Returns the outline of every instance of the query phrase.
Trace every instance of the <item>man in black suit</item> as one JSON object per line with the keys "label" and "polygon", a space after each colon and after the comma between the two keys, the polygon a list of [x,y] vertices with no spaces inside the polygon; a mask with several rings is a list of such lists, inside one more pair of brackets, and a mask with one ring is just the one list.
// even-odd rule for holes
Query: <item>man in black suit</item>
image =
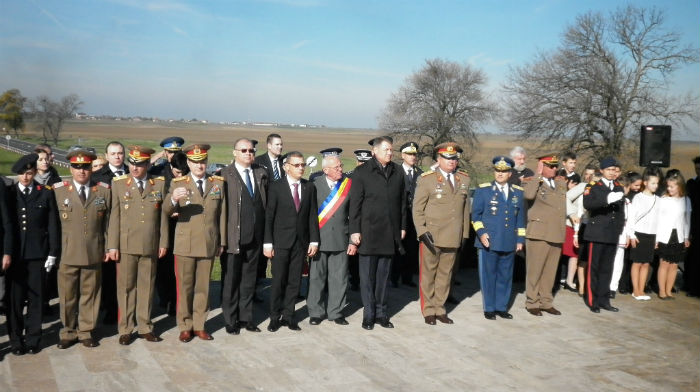
{"label": "man in black suit", "polygon": [[0,182],[0,255],[2,255],[2,260],[0,263],[0,313],[4,313],[9,307],[6,302],[6,283],[5,274],[10,265],[13,246],[13,228],[8,208],[7,197],[8,189],[5,182],[4,176]]}
{"label": "man in black suit", "polygon": [[583,194],[583,205],[589,214],[589,220],[584,235],[584,240],[590,242],[587,267],[587,290],[585,294],[585,301],[592,312],[599,313],[601,309],[613,312],[619,311],[616,307],[611,306],[609,295],[615,254],[619,237],[623,230],[625,223],[625,213],[624,188],[616,181],[619,171],[620,164],[611,156],[600,161],[600,167],[603,177],[598,181],[587,185]]}
{"label": "man in black suit", "polygon": [[284,165],[287,178],[270,184],[266,209],[265,232],[263,250],[266,257],[271,258],[272,268],[271,305],[269,331],[274,332],[281,326],[287,326],[292,330],[301,330],[293,317],[295,304],[299,292],[304,256],[314,257],[318,249],[319,233],[316,193],[316,186],[301,178],[305,169],[304,156],[299,152],[288,153]]}
{"label": "man in black suit", "polygon": [[266,196],[268,184],[267,170],[253,162],[255,149],[250,139],[239,139],[234,144],[234,162],[222,170],[226,185],[226,194],[228,203],[227,236],[228,236],[226,254],[221,260],[222,270],[222,311],[226,325],[225,329],[230,334],[238,335],[242,327],[251,332],[261,332],[253,322],[253,301],[258,266],[264,233]]}
{"label": "man in black suit", "polygon": [[280,134],[273,133],[267,136],[267,153],[260,155],[255,158],[255,163],[264,167],[267,171],[268,177],[271,183],[285,176],[285,173],[282,169],[283,162],[281,157],[283,144]]}
{"label": "man in black suit", "polygon": [[416,231],[412,216],[412,210],[413,200],[417,179],[424,172],[416,165],[418,154],[418,144],[414,142],[407,142],[400,147],[402,162],[401,167],[403,171],[406,197],[406,235],[402,241],[405,252],[403,255],[397,253],[396,258],[392,264],[391,281],[393,287],[399,287],[399,277],[402,283],[410,287],[418,287],[412,280],[414,273],[418,271],[418,243]]}
{"label": "man in black suit", "polygon": [[353,184],[350,196],[349,226],[351,235],[351,242],[359,246],[358,250],[359,254],[360,290],[364,307],[362,327],[368,330],[373,329],[375,321],[385,328],[394,328],[387,313],[386,298],[386,289],[391,266],[392,256],[397,253],[404,253],[402,241],[406,233],[406,196],[403,170],[398,164],[391,162],[392,154],[392,139],[383,136],[373,139],[372,144],[374,157],[354,171],[352,177]]}
{"label": "man in black suit", "polygon": [[696,297],[700,297],[700,155],[692,159],[694,166],[696,176],[687,181],[686,190],[687,196],[690,200],[692,209],[691,211],[690,232],[691,244],[686,254],[684,280],[684,286],[687,296]]}
{"label": "man in black suit", "polygon": [[[42,185],[34,181],[38,155],[33,153],[23,156],[12,166],[12,171],[18,175],[18,182],[10,187],[8,193],[9,210],[15,231],[14,236],[17,240],[9,272],[11,300],[8,316],[11,351],[17,356],[25,353],[36,354],[40,349],[44,288],[43,281],[44,269],[48,272],[53,268],[60,249],[60,233],[56,201],[53,192],[49,186]],[[27,302],[26,324],[23,314],[26,300]]]}
{"label": "man in black suit", "polygon": [[[105,154],[108,164],[104,166],[99,170],[91,175],[91,179],[96,183],[102,182],[111,186],[113,178],[124,175],[129,173],[128,167],[124,164],[125,154],[125,149],[123,144],[117,141],[112,141],[106,145]],[[102,277],[101,308],[105,310],[103,321],[106,324],[113,324],[117,323],[118,307],[116,292],[116,262],[106,262],[102,267]]]}

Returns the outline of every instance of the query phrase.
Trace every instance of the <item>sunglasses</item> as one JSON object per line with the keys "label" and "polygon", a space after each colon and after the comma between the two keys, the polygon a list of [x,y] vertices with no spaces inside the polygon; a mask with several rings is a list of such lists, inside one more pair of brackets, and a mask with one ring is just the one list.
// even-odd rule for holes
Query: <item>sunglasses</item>
{"label": "sunglasses", "polygon": [[306,163],[298,163],[294,164],[290,163],[287,163],[287,164],[296,168],[304,168],[306,167]]}
{"label": "sunglasses", "polygon": [[91,170],[92,168],[91,164],[71,164],[71,166],[73,169],[80,170]]}
{"label": "sunglasses", "polygon": [[252,149],[240,149],[236,150],[239,151],[243,153],[250,153],[252,154],[256,152],[256,149],[254,148],[250,148]]}

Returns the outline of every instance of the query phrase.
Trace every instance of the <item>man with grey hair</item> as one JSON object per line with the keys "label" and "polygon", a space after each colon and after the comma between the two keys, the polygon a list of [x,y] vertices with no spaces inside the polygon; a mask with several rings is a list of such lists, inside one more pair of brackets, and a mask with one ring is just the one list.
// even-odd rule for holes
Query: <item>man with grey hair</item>
{"label": "man with grey hair", "polygon": [[513,160],[515,164],[512,170],[512,174],[508,181],[510,183],[516,185],[521,185],[521,181],[523,178],[534,177],[534,172],[530,169],[525,166],[526,158],[526,152],[524,148],[520,146],[515,146],[510,152],[510,156]]}
{"label": "man with grey hair", "polygon": [[[349,193],[353,181],[343,173],[343,166],[339,155],[342,150],[338,148],[330,148],[322,151],[324,157],[322,163],[323,175],[315,177],[313,183],[316,188],[320,237],[319,251],[310,264],[309,281],[309,289],[307,303],[311,325],[319,325],[325,314],[329,320],[339,325],[348,325],[343,315],[342,311],[346,304],[346,294],[348,282],[348,255],[354,255],[357,251],[357,246],[349,241]],[[324,302],[323,294],[327,281],[327,298]]]}

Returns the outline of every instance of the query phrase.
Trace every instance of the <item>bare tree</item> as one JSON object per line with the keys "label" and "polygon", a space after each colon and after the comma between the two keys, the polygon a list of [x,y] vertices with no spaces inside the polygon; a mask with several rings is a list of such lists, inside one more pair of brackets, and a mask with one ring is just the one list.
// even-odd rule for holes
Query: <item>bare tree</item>
{"label": "bare tree", "polygon": [[434,146],[446,141],[456,140],[462,142],[465,148],[476,145],[478,140],[475,132],[479,126],[490,119],[496,111],[496,107],[482,91],[488,80],[483,72],[468,65],[437,59],[428,59],[424,67],[407,78],[404,85],[392,95],[380,119],[380,127],[388,131],[391,135],[414,140],[422,144],[422,152],[431,153]]}
{"label": "bare tree", "polygon": [[698,50],[689,46],[681,47],[680,34],[663,29],[664,16],[662,11],[626,6],[606,16],[593,12],[582,15],[565,31],[561,47],[551,53],[538,53],[532,63],[513,69],[505,85],[505,128],[524,138],[540,139],[543,145],[559,144],[562,149],[589,153],[595,158],[611,155],[620,156],[636,138],[641,124],[652,123],[682,125],[688,120],[697,121],[697,96],[669,96],[669,77],[680,65],[698,62]]}
{"label": "bare tree", "polygon": [[6,124],[8,128],[6,132],[9,136],[10,130],[14,131],[15,136],[18,136],[20,131],[24,130],[24,105],[27,99],[21,95],[21,93],[17,88],[8,90],[0,96],[0,119]]}
{"label": "bare tree", "polygon": [[73,115],[83,103],[77,94],[71,94],[62,98],[57,102],[52,100],[48,97],[43,95],[36,98],[31,104],[32,109],[41,126],[43,139],[45,143],[51,140],[54,145],[58,143],[60,133],[66,120],[72,117]]}

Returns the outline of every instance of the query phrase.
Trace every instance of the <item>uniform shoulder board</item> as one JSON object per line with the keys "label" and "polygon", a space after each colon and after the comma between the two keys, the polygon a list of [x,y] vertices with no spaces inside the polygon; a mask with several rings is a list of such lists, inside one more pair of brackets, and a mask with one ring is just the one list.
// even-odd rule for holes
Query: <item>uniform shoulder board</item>
{"label": "uniform shoulder board", "polygon": [[180,177],[174,178],[173,177],[172,182],[177,182],[182,181],[187,179],[187,176],[182,176]]}
{"label": "uniform shoulder board", "polygon": [[421,177],[428,176],[426,175],[434,174],[435,172],[431,170],[429,171],[427,171],[421,174]]}
{"label": "uniform shoulder board", "polygon": [[124,174],[120,176],[118,176],[113,178],[112,181],[120,181],[125,179],[128,178],[128,174]]}
{"label": "uniform shoulder board", "polygon": [[165,177],[163,176],[159,176],[151,178],[154,180],[161,181],[165,181]]}
{"label": "uniform shoulder board", "polygon": [[101,186],[107,189],[110,189],[110,185],[106,183],[102,182],[98,182],[97,186],[98,185]]}
{"label": "uniform shoulder board", "polygon": [[491,186],[491,183],[489,182],[487,183],[483,183],[479,184],[480,189],[481,188],[485,188]]}
{"label": "uniform shoulder board", "polygon": [[592,181],[588,184],[590,185],[591,185],[591,186],[596,184],[596,181]]}
{"label": "uniform shoulder board", "polygon": [[469,176],[469,174],[466,170],[462,169],[458,169],[457,173],[467,176]]}
{"label": "uniform shoulder board", "polygon": [[39,191],[42,187],[48,190],[52,190],[52,186],[48,185],[44,185],[42,186],[37,186],[37,188]]}
{"label": "uniform shoulder board", "polygon": [[68,181],[64,181],[62,182],[58,182],[53,185],[54,189],[56,189],[60,188],[64,186],[68,186],[69,184],[69,182]]}
{"label": "uniform shoulder board", "polygon": [[515,189],[522,191],[524,190],[521,186],[517,185],[512,185],[512,188]]}
{"label": "uniform shoulder board", "polygon": [[213,175],[209,177],[213,180],[217,180],[224,181],[224,178],[220,176],[216,175]]}

